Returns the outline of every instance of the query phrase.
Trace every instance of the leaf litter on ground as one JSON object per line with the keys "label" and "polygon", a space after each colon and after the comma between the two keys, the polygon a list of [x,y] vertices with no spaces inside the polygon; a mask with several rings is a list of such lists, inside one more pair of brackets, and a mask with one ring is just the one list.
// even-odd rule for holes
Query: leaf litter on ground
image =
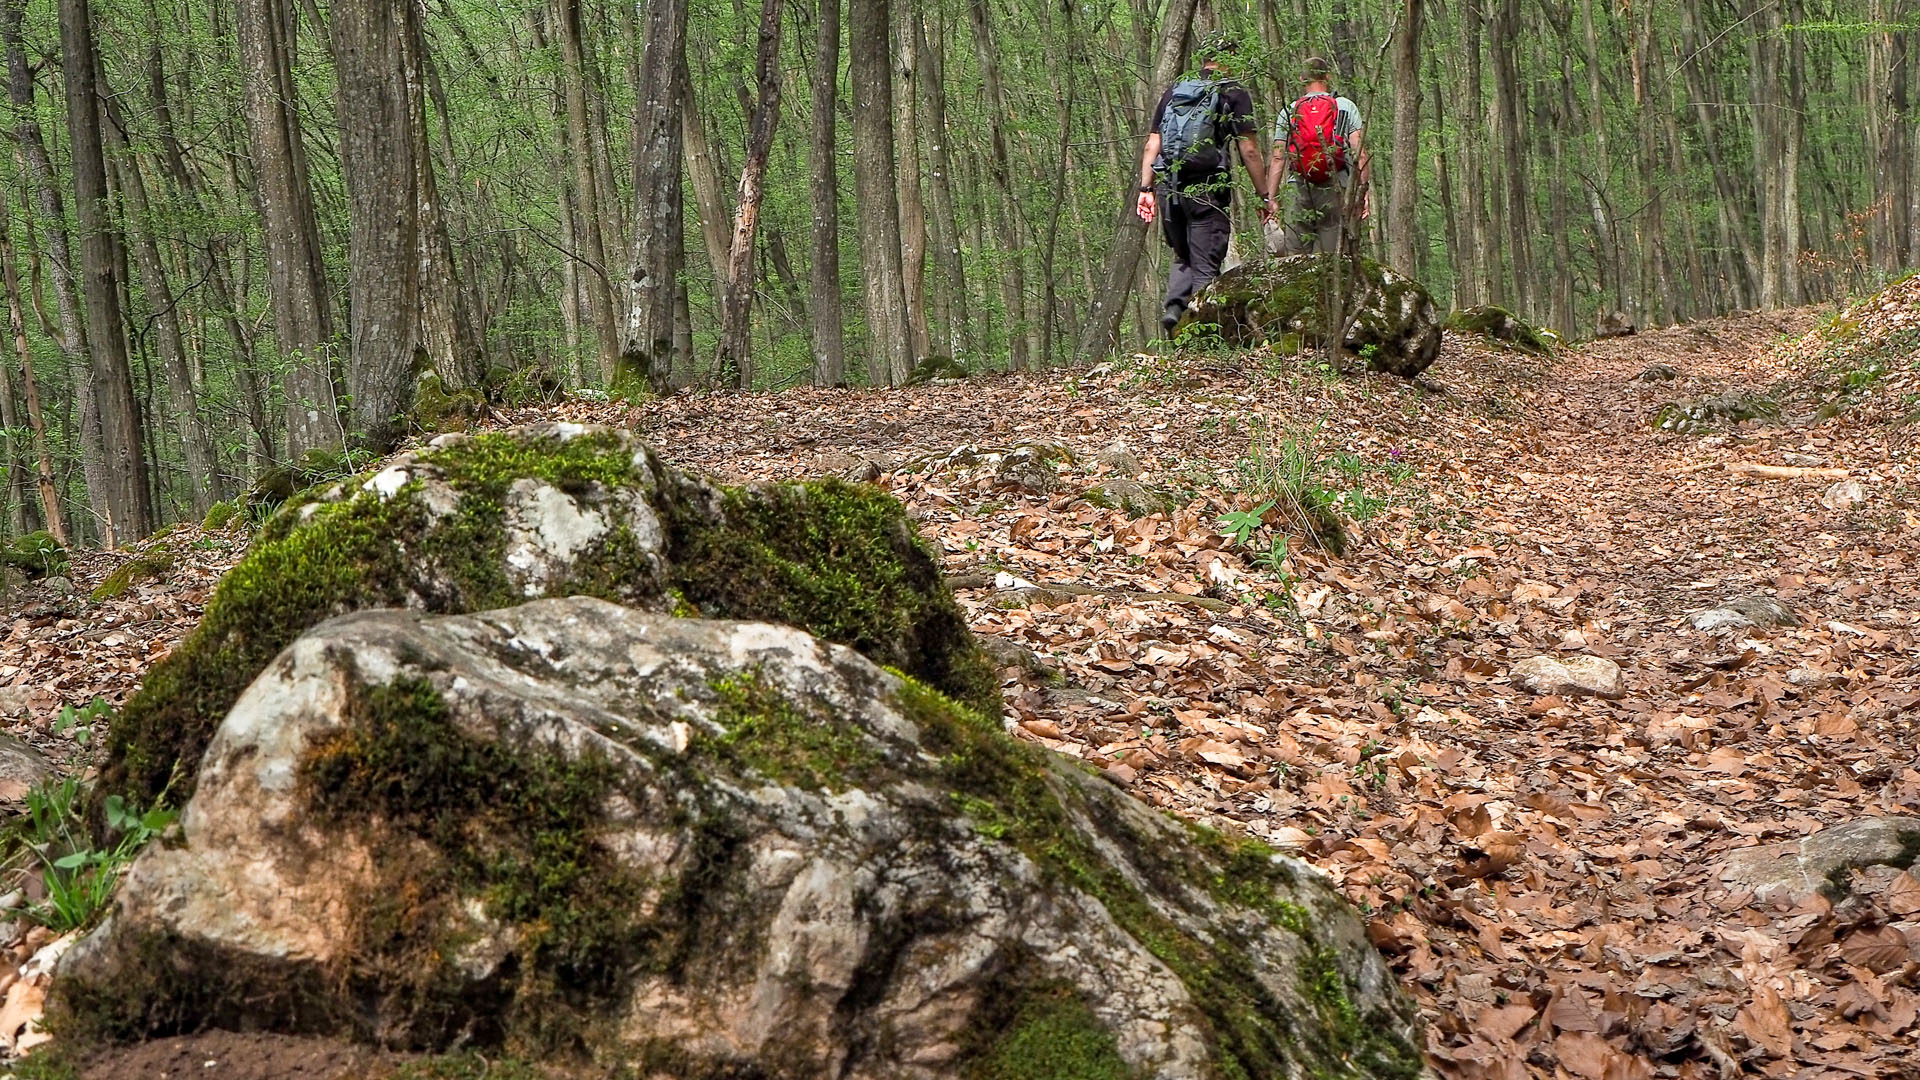
{"label": "leaf litter on ground", "polygon": [[[1817,319],[1802,312],[1736,317],[1609,340],[1540,361],[1449,336],[1430,380],[1336,379],[1267,353],[1124,358],[1089,369],[995,376],[899,391],[797,389],[777,395],[683,394],[635,406],[577,401],[508,416],[634,425],[671,459],[739,482],[837,474],[873,478],[911,507],[974,624],[1003,660],[1008,721],[1015,734],[1086,762],[1149,803],[1263,840],[1325,871],[1356,904],[1428,1019],[1433,1062],[1448,1077],[1913,1076],[1920,1020],[1920,879],[1895,867],[1854,874],[1841,892],[1765,902],[1720,880],[1725,855],[1866,816],[1920,813],[1913,721],[1920,698],[1920,534],[1911,463],[1885,425],[1860,417],[1747,422],[1704,436],[1658,432],[1653,419],[1671,396],[1757,390],[1805,375],[1811,362],[1790,347]],[[186,631],[240,541],[185,531],[180,572],[105,604],[37,599],[0,644],[0,684],[31,688],[20,732],[44,742],[60,703],[124,699],[146,667]],[[1628,691],[1620,700],[1524,693],[1507,678],[1515,662],[1536,655],[1603,658],[1623,667]],[[1308,479],[1345,534],[1343,555],[1286,506],[1258,465],[1288,437],[1311,454]],[[1082,497],[1113,474],[1101,451],[1121,438],[1172,510],[1135,518]],[[1689,613],[1753,594],[1775,597],[1796,615],[1791,625],[1695,631]],[[996,466],[1009,451],[1049,446],[1058,489],[1043,495],[1002,482]],[[1795,470],[1845,469],[1869,494],[1840,512],[1821,503],[1824,480]],[[79,596],[117,560],[76,559]],[[1675,371],[1656,386],[1632,378],[1652,363]]]}

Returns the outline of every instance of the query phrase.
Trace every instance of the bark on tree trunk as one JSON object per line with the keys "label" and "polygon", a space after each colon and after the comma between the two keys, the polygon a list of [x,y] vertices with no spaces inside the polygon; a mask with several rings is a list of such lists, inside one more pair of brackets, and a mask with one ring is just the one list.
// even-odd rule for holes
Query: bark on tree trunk
{"label": "bark on tree trunk", "polygon": [[1424,17],[1423,0],[1404,0],[1399,31],[1395,36],[1394,53],[1395,106],[1391,163],[1391,181],[1388,194],[1387,225],[1390,263],[1406,273],[1416,273],[1416,253],[1425,247],[1418,220],[1418,154],[1421,99],[1420,56]]}
{"label": "bark on tree trunk", "polygon": [[407,431],[417,376],[429,366],[421,319],[422,293],[421,175],[424,167],[417,161],[424,118],[419,59],[421,40],[417,12],[411,0],[345,0],[332,6],[330,29],[341,131],[340,156],[347,190],[350,228],[351,360],[348,371],[354,438],[379,454],[395,447]]}
{"label": "bark on tree trunk", "polygon": [[[63,546],[70,543],[59,500],[27,331],[16,258],[10,231],[11,202],[0,194],[0,278],[7,296],[9,323],[16,357],[20,365],[23,394],[32,440],[36,468],[35,478],[44,525]],[[5,422],[11,431],[16,421],[8,418]]]}
{"label": "bark on tree trunk", "polygon": [[927,107],[928,157],[932,195],[934,264],[940,277],[939,302],[934,321],[948,355],[957,359],[976,352],[968,316],[969,308],[959,226],[954,201],[944,62],[940,50],[929,48],[925,20],[912,20],[912,31],[919,60],[918,69]]}
{"label": "bark on tree trunk", "polygon": [[[175,296],[154,236],[155,226],[143,175],[116,119],[110,115],[106,129],[112,141],[134,257],[151,312],[148,320],[166,372],[166,382],[188,477],[189,496],[196,515],[203,518],[214,502],[226,498],[213,449],[198,402],[184,338],[177,315]],[[108,96],[109,111],[117,111]]]}
{"label": "bark on tree trunk", "polygon": [[602,379],[610,379],[619,348],[618,314],[614,301],[605,241],[603,199],[595,162],[587,96],[585,54],[579,0],[555,0],[555,16],[561,47],[563,94],[566,108],[567,144],[573,181],[580,212],[576,235],[589,266],[585,279],[591,318],[598,338]]}
{"label": "bark on tree trunk", "polygon": [[783,0],[763,0],[756,63],[758,98],[751,116],[746,154],[739,183],[722,307],[717,367],[724,382],[730,370],[737,388],[751,389],[755,377],[751,351],[751,311],[755,285],[754,264],[755,244],[766,173],[780,107],[781,87],[779,60]]}
{"label": "bark on tree trunk", "polygon": [[649,383],[657,390],[664,390],[671,375],[675,298],[683,249],[681,199],[681,103],[687,19],[686,0],[659,0],[648,7],[645,44],[635,105],[633,241],[630,261],[628,315],[615,382],[616,387]]}
{"label": "bark on tree trunk", "polygon": [[336,344],[318,227],[292,76],[291,12],[284,0],[238,0],[235,27],[242,69],[243,110],[253,165],[276,345],[289,364],[285,379],[288,456],[297,457],[308,449],[337,450],[345,443],[337,392]]}
{"label": "bark on tree trunk", "polygon": [[926,294],[927,219],[921,174],[920,121],[916,88],[916,53],[913,42],[913,29],[919,18],[913,0],[897,0],[894,40],[897,76],[894,93],[900,215],[902,231],[902,283],[911,353],[915,364],[932,353]]}
{"label": "bark on tree trunk", "polygon": [[96,55],[88,0],[60,0],[60,21],[63,77],[65,81],[77,224],[81,234],[80,264],[85,276],[84,301],[91,351],[89,374],[99,432],[104,488],[88,492],[96,510],[105,512],[105,543],[111,547],[145,537],[155,525],[140,419],[127,353],[114,230],[108,204],[107,178],[96,89]]}
{"label": "bark on tree trunk", "polygon": [[994,217],[1002,258],[1007,261],[1001,275],[1003,301],[1008,322],[1009,360],[1014,371],[1030,367],[1031,355],[1026,335],[1030,330],[1025,309],[1026,294],[1020,209],[1012,183],[1011,143],[1007,135],[1009,117],[987,0],[969,0],[968,11],[982,74],[991,138],[987,164],[1000,204]]}
{"label": "bark on tree trunk", "polygon": [[811,327],[813,350],[813,382],[821,386],[837,386],[845,381],[844,329],[840,291],[837,138],[837,114],[839,74],[840,0],[819,0],[817,8],[817,51],[812,90],[812,131],[809,158],[809,184],[813,228],[810,265]]}
{"label": "bark on tree trunk", "polygon": [[732,212],[728,207],[704,118],[697,105],[688,71],[683,67],[681,74],[681,90],[685,104],[682,123],[683,154],[687,178],[700,219],[702,241],[713,277],[713,295],[719,296],[725,287],[731,243],[729,228]]}
{"label": "bark on tree trunk", "polygon": [[850,69],[853,105],[855,179],[859,202],[859,228],[864,294],[870,349],[868,359],[869,377],[875,385],[900,385],[911,373],[911,347],[904,294],[892,117],[888,0],[848,0]]}
{"label": "bark on tree trunk", "polygon": [[[1095,298],[1083,328],[1078,351],[1082,360],[1093,361],[1105,357],[1117,344],[1119,328],[1139,267],[1149,227],[1134,212],[1131,198],[1122,198],[1116,222],[1114,240],[1109,247],[1104,284]],[[1152,70],[1149,94],[1171,84],[1182,68],[1186,43],[1198,0],[1169,0],[1160,22],[1160,36]],[[1125,189],[1134,187],[1130,176]]]}

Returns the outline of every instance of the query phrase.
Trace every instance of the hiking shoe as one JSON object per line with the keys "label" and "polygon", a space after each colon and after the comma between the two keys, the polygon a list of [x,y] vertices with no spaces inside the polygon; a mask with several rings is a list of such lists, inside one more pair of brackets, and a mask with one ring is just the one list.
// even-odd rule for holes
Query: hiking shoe
{"label": "hiking shoe", "polygon": [[1169,339],[1175,337],[1175,330],[1181,320],[1181,315],[1175,312],[1170,311],[1164,313],[1160,321],[1164,336]]}

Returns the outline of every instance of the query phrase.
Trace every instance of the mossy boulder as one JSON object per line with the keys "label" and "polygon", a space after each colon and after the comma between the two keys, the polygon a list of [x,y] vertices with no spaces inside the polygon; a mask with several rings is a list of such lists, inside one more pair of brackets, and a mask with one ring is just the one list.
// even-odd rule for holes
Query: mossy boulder
{"label": "mossy boulder", "polygon": [[91,593],[91,599],[96,602],[109,601],[123,596],[137,585],[162,579],[174,569],[175,554],[164,544],[155,544],[147,547],[131,556],[106,577]]}
{"label": "mossy boulder", "polygon": [[1228,345],[1248,348],[1271,343],[1295,350],[1321,347],[1337,328],[1336,287],[1354,318],[1341,345],[1364,360],[1370,369],[1411,378],[1420,375],[1438,356],[1441,325],[1432,297],[1419,283],[1371,259],[1312,254],[1254,260],[1221,274],[1198,295],[1184,323],[1217,325],[1220,338]]}
{"label": "mossy boulder", "polygon": [[1553,341],[1540,330],[1505,308],[1490,304],[1476,306],[1452,312],[1445,320],[1444,328],[1458,333],[1476,335],[1490,341],[1506,345],[1525,353],[1540,356],[1550,355]]}
{"label": "mossy boulder", "polygon": [[1722,393],[1675,400],[1663,404],[1654,416],[1653,425],[1657,430],[1691,435],[1708,433],[1722,426],[1732,426],[1751,421],[1777,422],[1781,415],[1781,407],[1776,399],[1766,395],[1748,392],[1728,391]]}
{"label": "mossy boulder", "polygon": [[378,470],[297,495],[262,527],[247,557],[222,580],[196,630],[158,666],[113,723],[100,793],[125,793],[138,802],[189,796],[208,739],[235,699],[276,654],[309,628],[334,615],[367,608],[404,607],[439,613],[482,611],[549,595],[590,595],[630,605],[796,625],[909,673],[982,710],[999,711],[997,685],[933,559],[898,502],[877,488],[833,482],[742,488],[723,487],[669,467],[629,433],[573,424],[546,424],[472,436],[447,434],[419,453],[400,455]]}
{"label": "mossy boulder", "polygon": [[1078,763],[1008,737],[999,722],[845,648],[775,624],[683,619],[575,596],[460,617],[377,610],[335,618],[308,632],[263,671],[222,722],[177,837],[147,849],[129,870],[107,921],[66,955],[56,981],[55,1014],[66,1039],[138,1038],[199,1026],[338,1033],[408,1049],[466,1048],[540,1058],[575,1076],[854,1078],[1385,1078],[1422,1076],[1414,1013],[1350,907],[1316,871],[1257,845],[1186,826],[1135,801]]}
{"label": "mossy boulder", "polygon": [[44,578],[63,574],[70,565],[67,549],[48,531],[36,531],[13,538],[0,545],[0,564],[20,571],[30,578]]}

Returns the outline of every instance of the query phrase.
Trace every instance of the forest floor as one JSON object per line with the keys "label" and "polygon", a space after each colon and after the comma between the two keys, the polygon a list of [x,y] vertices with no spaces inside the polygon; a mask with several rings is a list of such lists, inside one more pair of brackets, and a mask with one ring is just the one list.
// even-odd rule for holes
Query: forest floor
{"label": "forest floor", "polygon": [[[1814,311],[1740,316],[1591,344],[1544,360],[1451,337],[1431,373],[1445,392],[1382,376],[1338,377],[1297,359],[1200,353],[895,391],[681,396],[636,407],[568,403],[537,414],[635,425],[671,459],[736,481],[867,472],[913,508],[979,633],[1030,651],[1007,650],[1007,704],[1018,735],[1087,761],[1142,798],[1194,819],[1255,835],[1327,872],[1359,906],[1429,1022],[1434,1064],[1448,1077],[1920,1077],[1920,878],[1885,868],[1859,873],[1828,894],[1762,896],[1722,875],[1736,849],[1794,842],[1841,822],[1920,811],[1914,720],[1920,695],[1920,494],[1907,429],[1869,406],[1820,420],[1807,350],[1782,346],[1814,325]],[[88,754],[49,727],[59,704],[121,699],[186,629],[245,536],[186,532],[174,572],[108,604],[30,598],[0,645],[0,705],[17,733],[78,763]],[[1618,699],[1523,691],[1514,664],[1540,656],[1607,658],[1625,670]],[[1139,518],[1080,498],[1113,472],[1099,451],[1124,440],[1149,487],[1174,494],[1173,512]],[[1345,554],[1322,549],[1281,513],[1221,521],[1286,494],[1329,501],[1348,522]],[[1690,613],[1752,595],[1774,597],[1793,613],[1790,625],[1697,631]],[[1004,454],[1023,444],[1064,447],[1074,455],[1027,493],[1002,483]],[[1666,402],[1768,392],[1781,415],[1722,425]],[[75,566],[81,593],[116,563],[104,555]],[[1843,471],[1861,490],[1829,491]]]}

